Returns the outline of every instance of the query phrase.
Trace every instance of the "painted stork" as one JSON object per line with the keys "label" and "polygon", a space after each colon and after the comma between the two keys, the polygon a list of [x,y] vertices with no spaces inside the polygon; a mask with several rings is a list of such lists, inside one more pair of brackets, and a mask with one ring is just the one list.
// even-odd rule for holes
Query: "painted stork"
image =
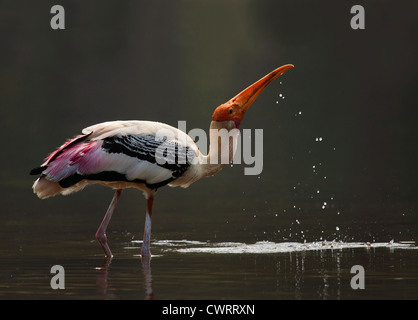
{"label": "painted stork", "polygon": [[[44,199],[59,194],[67,195],[80,190],[89,185],[98,183],[114,189],[115,193],[102,222],[96,233],[96,238],[102,247],[107,257],[113,257],[107,242],[106,230],[123,189],[128,188],[136,188],[143,191],[147,204],[145,224],[141,255],[147,257],[151,256],[150,249],[151,221],[154,197],[158,189],[166,185],[187,187],[192,183],[202,178],[214,175],[233,159],[239,129],[225,141],[216,133],[225,128],[228,132],[239,128],[245,112],[266,86],[293,66],[288,64],[274,70],[225,103],[215,109],[210,126],[210,145],[208,155],[202,155],[194,142],[187,134],[178,129],[163,123],[147,121],[113,121],[96,124],[82,130],[82,134],[70,139],[47,157],[41,166],[31,170],[30,175],[41,175],[33,184],[33,190],[39,198]],[[168,154],[173,154],[175,161],[159,161]],[[228,162],[221,161],[221,156],[226,149]],[[162,145],[165,151],[160,153]]]}

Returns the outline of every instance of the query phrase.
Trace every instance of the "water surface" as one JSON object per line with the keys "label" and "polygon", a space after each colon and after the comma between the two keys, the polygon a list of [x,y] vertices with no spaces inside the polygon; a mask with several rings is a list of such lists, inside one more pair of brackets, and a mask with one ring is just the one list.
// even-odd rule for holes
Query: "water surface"
{"label": "water surface", "polygon": [[[94,239],[94,234],[71,230],[62,231],[62,227],[58,226],[43,236],[34,232],[29,236],[20,235],[18,246],[5,251],[0,260],[2,268],[0,295],[3,299],[269,299],[416,299],[418,284],[418,252],[414,242],[397,242],[378,243],[330,241],[310,242],[280,242],[262,241],[253,243],[231,242],[218,242],[181,239],[157,239],[165,234],[155,233],[151,248],[153,255],[151,261],[140,259],[141,240],[136,240],[130,232],[109,231],[109,241],[115,257],[111,259],[105,259],[100,247]],[[52,290],[50,284],[51,277],[50,270],[53,265],[62,265],[65,270],[65,290]],[[353,276],[350,272],[353,265],[362,265],[365,270],[365,290],[353,290],[349,284]],[[2,242],[12,244],[14,240],[10,233],[2,236]]]}

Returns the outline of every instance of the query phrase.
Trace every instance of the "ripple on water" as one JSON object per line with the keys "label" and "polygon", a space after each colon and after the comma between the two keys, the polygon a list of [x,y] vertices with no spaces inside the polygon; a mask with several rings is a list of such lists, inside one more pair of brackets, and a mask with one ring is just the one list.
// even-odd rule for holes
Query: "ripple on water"
{"label": "ripple on water", "polygon": [[253,244],[249,244],[237,242],[223,242],[215,243],[187,240],[161,240],[153,242],[153,245],[159,246],[164,251],[173,251],[181,253],[202,253],[225,254],[243,254],[248,253],[255,254],[282,253],[293,252],[319,250],[334,250],[358,248],[363,248],[367,249],[374,248],[405,249],[418,249],[414,241],[393,242],[393,241],[385,243],[351,242],[324,241],[305,243],[290,242],[278,243],[267,241],[260,241]]}

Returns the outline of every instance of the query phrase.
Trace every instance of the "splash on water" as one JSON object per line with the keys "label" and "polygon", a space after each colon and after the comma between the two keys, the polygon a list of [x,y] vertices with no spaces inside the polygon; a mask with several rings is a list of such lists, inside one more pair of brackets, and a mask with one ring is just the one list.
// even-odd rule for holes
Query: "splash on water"
{"label": "splash on water", "polygon": [[337,250],[362,248],[366,249],[379,248],[387,248],[392,250],[399,249],[418,249],[414,241],[408,241],[396,242],[392,241],[384,243],[354,242],[324,241],[306,243],[290,242],[278,243],[267,241],[260,241],[253,244],[249,244],[237,242],[224,242],[214,243],[198,241],[184,240],[161,240],[151,243],[155,246],[159,246],[164,251],[168,252],[191,253],[231,254],[262,254],[281,253],[307,251],[324,250]]}

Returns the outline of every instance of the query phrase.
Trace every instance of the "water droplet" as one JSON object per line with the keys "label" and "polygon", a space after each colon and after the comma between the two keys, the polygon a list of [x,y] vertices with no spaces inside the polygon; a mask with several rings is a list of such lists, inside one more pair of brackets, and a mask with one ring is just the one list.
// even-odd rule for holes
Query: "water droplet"
{"label": "water droplet", "polygon": [[339,231],[340,230],[338,226],[336,226],[336,231]]}
{"label": "water droplet", "polygon": [[280,94],[279,93],[279,97],[282,97],[284,95]]}

